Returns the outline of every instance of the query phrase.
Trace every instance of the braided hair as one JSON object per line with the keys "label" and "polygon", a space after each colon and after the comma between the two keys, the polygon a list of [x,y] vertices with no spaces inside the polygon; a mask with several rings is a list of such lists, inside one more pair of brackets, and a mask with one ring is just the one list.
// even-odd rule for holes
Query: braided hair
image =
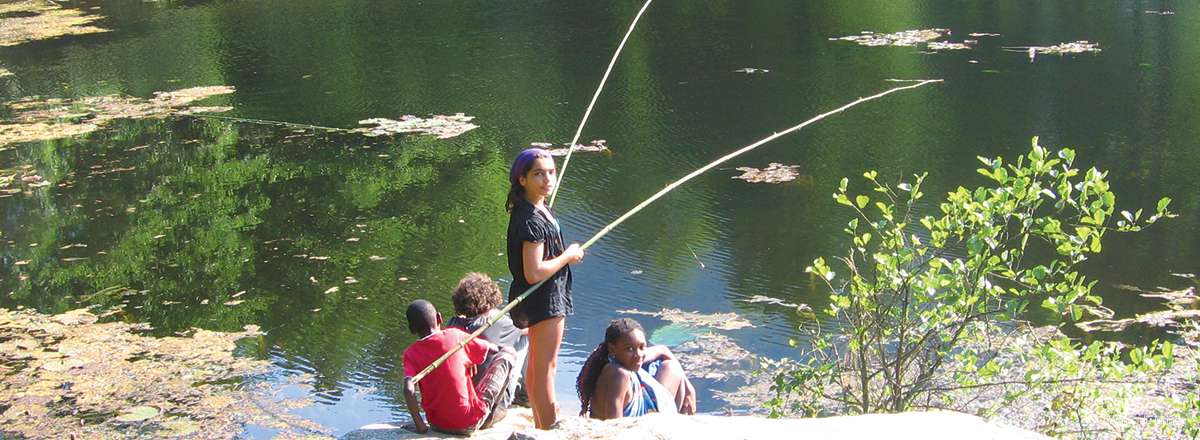
{"label": "braided hair", "polygon": [[635,320],[628,318],[622,318],[611,321],[605,332],[605,339],[592,352],[585,361],[576,380],[576,390],[581,402],[581,409],[580,416],[586,416],[590,414],[591,400],[594,394],[598,379],[604,367],[608,362],[609,353],[608,344],[617,342],[621,337],[631,333],[635,330],[644,331],[641,325]]}

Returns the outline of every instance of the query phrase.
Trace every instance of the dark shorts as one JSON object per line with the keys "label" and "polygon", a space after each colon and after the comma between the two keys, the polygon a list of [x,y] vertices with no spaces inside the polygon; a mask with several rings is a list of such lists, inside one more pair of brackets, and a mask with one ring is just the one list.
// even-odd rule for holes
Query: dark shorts
{"label": "dark shorts", "polygon": [[[510,315],[515,326],[519,328],[527,328],[551,318],[568,316],[574,312],[570,294],[560,289],[544,289],[544,284],[542,289],[536,291],[511,310]],[[518,295],[524,292],[514,292]]]}

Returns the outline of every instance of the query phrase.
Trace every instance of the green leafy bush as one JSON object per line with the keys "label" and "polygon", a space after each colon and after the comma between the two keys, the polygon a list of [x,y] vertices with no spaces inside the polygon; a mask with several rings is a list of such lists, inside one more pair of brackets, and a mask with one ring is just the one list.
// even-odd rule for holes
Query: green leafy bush
{"label": "green leafy bush", "polygon": [[[935,407],[963,409],[973,400],[972,409],[996,408],[1020,399],[1043,398],[1061,422],[1099,415],[1096,404],[1117,412],[1123,406],[1121,393],[1097,396],[1099,388],[1086,386],[1096,382],[1132,385],[1129,394],[1154,381],[1155,373],[1171,368],[1173,345],[1165,342],[1129,349],[1116,343],[1077,344],[1055,331],[1034,337],[1020,319],[1036,312],[1030,305],[1040,305],[1056,322],[1076,321],[1100,309],[1101,299],[1091,291],[1096,282],[1077,272],[1078,265],[1102,250],[1102,238],[1110,231],[1132,232],[1171,216],[1168,197],[1158,202],[1153,213],[1119,211],[1105,172],[1092,168],[1082,171],[1074,167],[1075,152],[1067,148],[1054,153],[1038,145],[1034,137],[1031,150],[1011,164],[1000,158],[979,158],[984,166],[977,171],[989,180],[989,185],[951,190],[931,215],[922,189],[927,173],[893,185],[880,180],[875,170],[863,173],[871,193],[852,193],[849,179],[842,180],[833,198],[856,213],[844,229],[852,244],[845,255],[831,260],[818,258],[806,270],[825,281],[830,289],[830,305],[825,312],[841,331],[823,333],[818,326],[806,326],[811,345],[803,348],[798,360],[771,361],[766,368],[774,373],[775,398],[767,404],[773,415],[888,412]],[[1044,426],[1044,431],[1066,432],[1073,428],[1064,422],[1061,426]]]}

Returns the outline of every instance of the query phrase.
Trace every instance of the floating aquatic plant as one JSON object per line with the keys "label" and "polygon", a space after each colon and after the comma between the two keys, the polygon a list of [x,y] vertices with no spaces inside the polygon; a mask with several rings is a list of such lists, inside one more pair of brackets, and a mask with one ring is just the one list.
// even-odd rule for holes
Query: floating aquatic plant
{"label": "floating aquatic plant", "polygon": [[367,136],[377,136],[410,133],[429,134],[441,139],[456,137],[479,126],[469,122],[475,118],[459,112],[454,115],[434,115],[428,118],[421,118],[411,115],[404,115],[398,121],[384,118],[373,118],[359,121],[359,125],[373,125],[373,127],[360,128],[352,131],[362,133]]}
{"label": "floating aquatic plant", "polygon": [[[232,93],[235,88],[228,86],[208,86],[191,88],[168,92],[156,92],[154,97],[146,99],[122,95],[110,95],[69,99],[44,99],[33,97],[7,103],[12,115],[8,121],[0,121],[0,145],[68,137],[92,132],[117,119],[132,119],[161,118],[187,110],[186,106],[193,102],[216,95]],[[222,108],[205,107],[206,111],[214,111]]]}
{"label": "floating aquatic plant", "polygon": [[704,327],[721,330],[734,330],[747,327],[755,327],[749,321],[733,312],[723,313],[705,314],[693,311],[689,312],[673,308],[667,308],[657,312],[647,312],[634,309],[617,311],[618,313],[627,314],[652,316],[675,323],[691,327]]}
{"label": "floating aquatic plant", "polygon": [[749,298],[741,300],[748,303],[754,303],[774,305],[790,308],[792,308],[798,311],[805,311],[812,312],[812,308],[806,304],[796,304],[785,301],[781,299],[762,295],[754,295]]}
{"label": "floating aquatic plant", "polygon": [[192,435],[196,438],[235,438],[247,424],[261,425],[295,435],[325,432],[318,424],[286,414],[285,408],[308,404],[304,401],[279,402],[269,397],[275,390],[264,383],[238,388],[226,385],[267,371],[270,362],[233,356],[234,341],[261,334],[255,326],[247,326],[244,331],[231,333],[196,330],[188,337],[155,338],[139,335],[150,326],[120,322],[98,323],[99,317],[84,308],[51,317],[31,310],[0,310],[0,367],[0,422],[4,434],[30,438],[129,438]]}
{"label": "floating aquatic plant", "polygon": [[1101,51],[1098,43],[1091,42],[1083,40],[1072,42],[1066,42],[1051,46],[1004,47],[1004,50],[1012,52],[1023,52],[1028,53],[1031,64],[1035,59],[1036,55],[1061,55],[1088,53],[1097,53]]}
{"label": "floating aquatic plant", "polygon": [[592,153],[599,152],[610,152],[605,139],[592,140],[589,144],[575,144],[572,148],[568,148],[566,143],[562,145],[564,146],[560,148],[548,149],[553,144],[541,142],[531,143],[531,146],[542,148],[547,148],[552,156],[566,156],[570,151],[579,152],[588,152]]}
{"label": "floating aquatic plant", "polygon": [[107,32],[109,30],[90,25],[102,17],[86,15],[80,10],[63,8],[55,2],[39,0],[20,0],[0,4],[0,31],[0,46],[11,46],[31,41],[47,39],[68,35],[77,35]]}
{"label": "floating aquatic plant", "polygon": [[739,167],[735,169],[744,173],[731,178],[743,180],[752,183],[781,183],[796,180],[799,176],[798,170],[800,166],[790,165],[785,165],[778,163],[770,163],[765,169],[761,169],[750,167]]}
{"label": "floating aquatic plant", "polygon": [[936,41],[928,43],[927,48],[932,51],[953,50],[968,50],[973,48],[965,41],[960,43],[956,42],[943,42]]}
{"label": "floating aquatic plant", "polygon": [[913,30],[908,30],[889,34],[877,33],[870,31],[864,31],[859,35],[830,38],[831,41],[850,41],[865,46],[914,46],[936,40],[950,33],[950,29],[932,28],[933,29]]}
{"label": "floating aquatic plant", "polygon": [[736,377],[749,377],[750,369],[748,363],[752,357],[751,353],[740,346],[732,339],[726,336],[709,332],[705,332],[696,335],[690,340],[672,349],[687,370],[690,377],[699,379],[720,380],[726,380]]}

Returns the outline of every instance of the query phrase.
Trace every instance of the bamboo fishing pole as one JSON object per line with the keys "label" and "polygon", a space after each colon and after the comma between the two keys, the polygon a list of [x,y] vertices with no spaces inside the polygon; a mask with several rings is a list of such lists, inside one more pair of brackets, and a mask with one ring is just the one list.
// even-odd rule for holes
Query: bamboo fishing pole
{"label": "bamboo fishing pole", "polygon": [[[671,183],[600,230],[582,245],[580,249],[586,249],[627,219],[685,182],[727,161],[752,150],[766,143],[815,123],[829,116],[837,114],[857,105],[869,101],[897,92],[917,88],[933,83],[943,82],[942,78],[920,81],[910,85],[893,88],[877,94],[860,98],[842,106],[816,116],[808,120],[755,142],[719,158]],[[498,321],[545,282],[548,278],[531,286],[522,294],[510,302],[485,324],[473,332],[453,349],[444,354],[412,378],[413,383],[417,383],[451,356]]]}
{"label": "bamboo fishing pole", "polygon": [[615,51],[599,84],[572,139],[568,145],[568,151],[562,166],[558,172],[558,179],[559,185],[556,185],[551,194],[547,206],[553,207],[557,192],[561,186],[562,180],[577,142],[585,125],[622,50],[635,28],[637,23],[650,4],[652,0],[647,0],[637,14],[631,23],[626,33]]}

